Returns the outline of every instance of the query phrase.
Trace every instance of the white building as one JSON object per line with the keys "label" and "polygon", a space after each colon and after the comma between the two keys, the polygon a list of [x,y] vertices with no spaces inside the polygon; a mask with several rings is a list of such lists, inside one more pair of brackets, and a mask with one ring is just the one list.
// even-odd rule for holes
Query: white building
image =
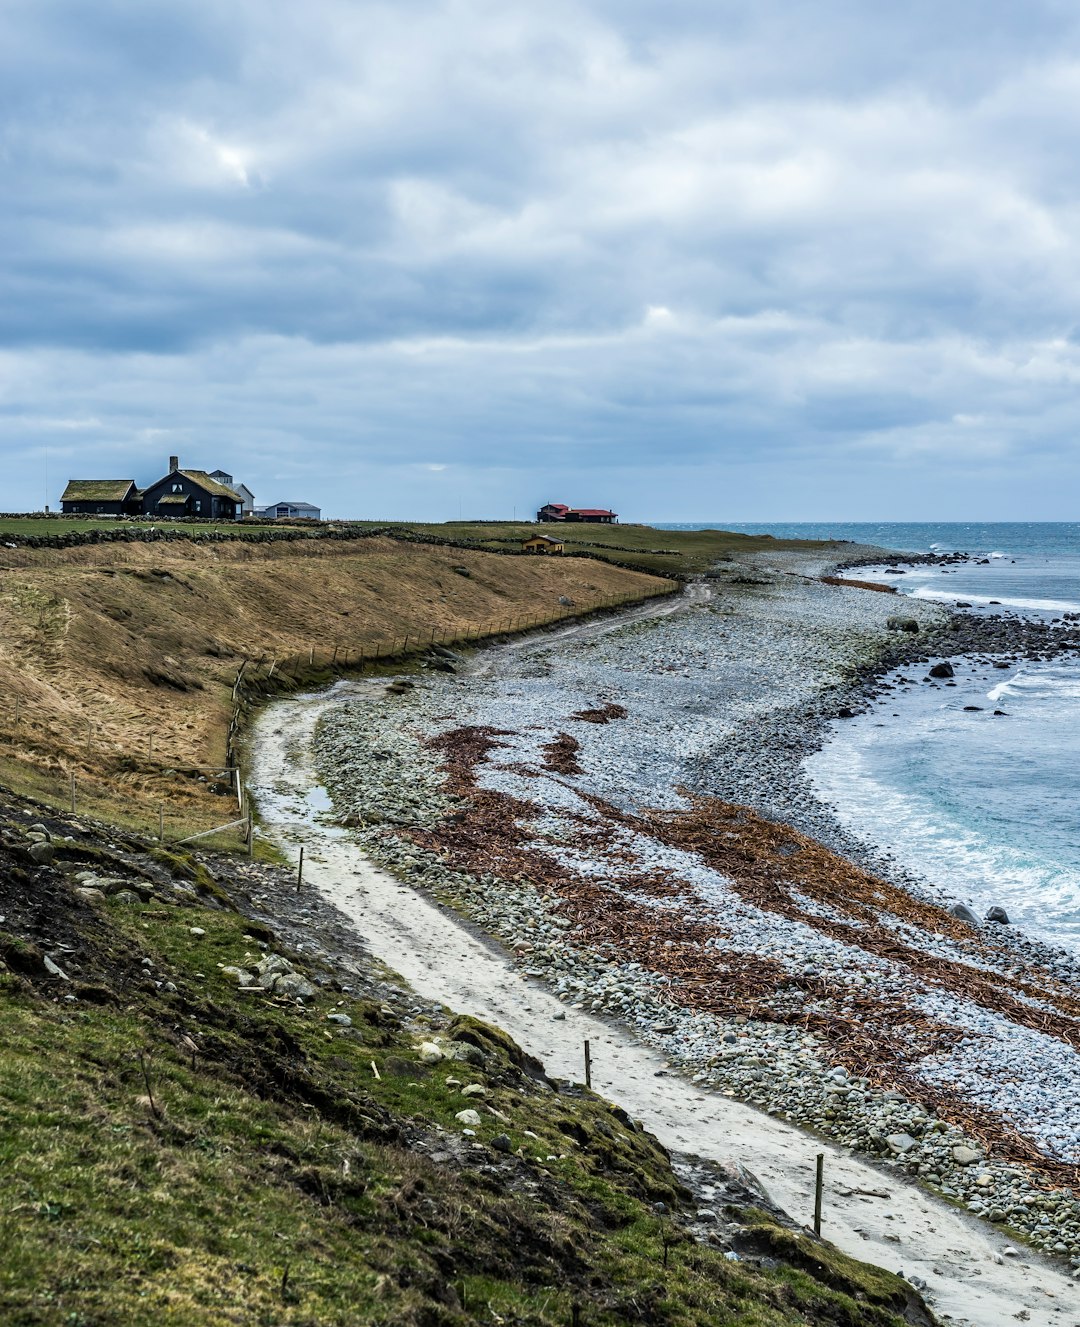
{"label": "white building", "polygon": [[211,473],[210,477],[220,483],[233,490],[242,499],[242,515],[246,516],[255,513],[254,495],[244,484],[235,482],[232,476],[221,470],[217,470]]}
{"label": "white building", "polygon": [[273,519],[300,519],[321,520],[321,509],[305,502],[291,501],[283,501],[255,509],[255,515]]}

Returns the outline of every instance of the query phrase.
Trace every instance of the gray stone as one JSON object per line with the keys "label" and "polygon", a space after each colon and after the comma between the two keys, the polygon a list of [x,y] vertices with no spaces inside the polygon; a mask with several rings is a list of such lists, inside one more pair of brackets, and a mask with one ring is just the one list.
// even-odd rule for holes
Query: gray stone
{"label": "gray stone", "polygon": [[894,1152],[901,1155],[909,1153],[917,1144],[917,1140],[909,1134],[905,1133],[887,1135],[885,1141],[889,1148]]}
{"label": "gray stone", "polygon": [[476,1047],[468,1043],[457,1041],[451,1042],[446,1051],[446,1057],[456,1061],[470,1064],[476,1067],[484,1067],[486,1062],[483,1053]]}
{"label": "gray stone", "polygon": [[29,849],[29,853],[34,862],[40,865],[46,865],[51,864],[55,856],[55,848],[53,844],[43,841],[32,843]]}
{"label": "gray stone", "polygon": [[985,920],[989,922],[1001,924],[1009,924],[1009,918],[1006,910],[999,905],[995,905],[988,910],[985,916]]}
{"label": "gray stone", "polygon": [[455,1119],[463,1125],[470,1127],[475,1127],[481,1125],[481,1117],[474,1109],[466,1109],[456,1113]]}
{"label": "gray stone", "polygon": [[968,923],[979,924],[979,919],[976,913],[964,903],[957,901],[950,905],[948,910],[951,915]]}
{"label": "gray stone", "polygon": [[275,975],[272,988],[275,995],[291,998],[308,999],[316,994],[316,988],[298,973],[293,972]]}
{"label": "gray stone", "polygon": [[256,982],[255,976],[247,970],[234,965],[226,965],[221,970],[223,975],[234,978],[239,986],[246,987],[254,985]]}
{"label": "gray stone", "polygon": [[259,960],[255,967],[261,976],[265,977],[281,973],[287,973],[292,971],[292,965],[280,955],[274,954],[269,954]]}
{"label": "gray stone", "polygon": [[332,1013],[327,1015],[326,1021],[343,1027],[352,1027],[352,1017],[342,1013]]}
{"label": "gray stone", "polygon": [[937,679],[952,679],[955,675],[955,671],[952,664],[946,660],[932,666],[929,670],[929,677]]}
{"label": "gray stone", "polygon": [[953,1161],[960,1165],[971,1165],[979,1162],[982,1158],[981,1153],[971,1148],[964,1146],[956,1146],[951,1149],[951,1153]]}

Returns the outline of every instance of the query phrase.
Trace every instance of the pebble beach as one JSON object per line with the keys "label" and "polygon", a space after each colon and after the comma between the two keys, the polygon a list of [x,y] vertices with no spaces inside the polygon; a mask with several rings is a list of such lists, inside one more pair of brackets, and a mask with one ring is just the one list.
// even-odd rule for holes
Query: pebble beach
{"label": "pebble beach", "polygon": [[[1075,648],[1071,636],[1039,625],[967,620],[936,604],[818,580],[825,567],[807,557],[772,556],[724,569],[688,590],[679,612],[579,625],[491,649],[466,661],[438,655],[392,688],[341,689],[316,730],[317,762],[338,818],[364,854],[473,922],[566,1005],[617,1019],[664,1056],[670,1072],[811,1130],[907,1176],[1080,1269],[1080,960],[1016,927],[966,918],[960,899],[905,874],[864,835],[854,836],[816,796],[803,764],[841,720],[892,689],[922,684],[931,661],[947,657],[1012,657]],[[919,630],[889,628],[898,611]]]}

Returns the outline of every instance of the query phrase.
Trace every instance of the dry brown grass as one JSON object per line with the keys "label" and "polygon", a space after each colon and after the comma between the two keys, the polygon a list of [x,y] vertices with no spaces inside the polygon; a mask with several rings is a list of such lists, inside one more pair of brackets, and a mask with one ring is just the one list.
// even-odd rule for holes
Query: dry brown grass
{"label": "dry brown grass", "polygon": [[242,659],[352,649],[407,632],[463,629],[559,611],[558,597],[569,597],[582,612],[615,595],[642,595],[659,588],[656,578],[591,560],[526,558],[372,538],[348,542],[268,544],[119,544],[59,550],[0,550],[0,780],[54,805],[65,802],[71,772],[77,775],[81,811],[130,825],[156,827],[158,804],[167,803],[173,833],[223,822],[237,814],[224,789],[215,795],[210,769],[224,762],[232,683]]}

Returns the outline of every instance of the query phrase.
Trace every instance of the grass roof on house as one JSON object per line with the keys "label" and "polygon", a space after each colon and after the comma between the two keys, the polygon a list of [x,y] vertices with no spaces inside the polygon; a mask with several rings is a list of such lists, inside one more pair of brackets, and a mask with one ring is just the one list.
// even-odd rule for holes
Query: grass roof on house
{"label": "grass roof on house", "polygon": [[213,496],[228,498],[238,502],[241,500],[238,494],[231,488],[213,478],[208,472],[186,469],[179,472]]}
{"label": "grass roof on house", "polygon": [[187,495],[179,494],[172,494],[159,499],[157,504],[158,506],[167,505],[173,505],[185,507],[188,501]]}
{"label": "grass roof on house", "polygon": [[116,502],[123,501],[135,486],[131,479],[120,480],[69,480],[60,501],[77,501]]}

